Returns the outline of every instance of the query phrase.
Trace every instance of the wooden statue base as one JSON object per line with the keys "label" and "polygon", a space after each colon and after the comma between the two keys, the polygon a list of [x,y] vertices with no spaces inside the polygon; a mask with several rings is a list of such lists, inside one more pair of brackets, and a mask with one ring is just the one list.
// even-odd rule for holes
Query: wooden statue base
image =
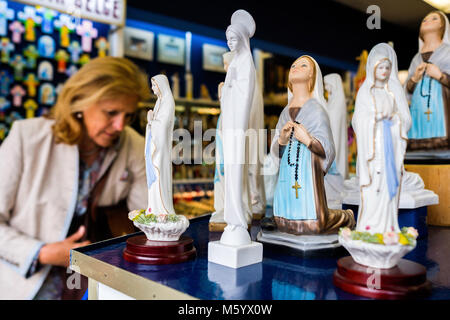
{"label": "wooden statue base", "polygon": [[145,235],[128,238],[126,242],[126,247],[123,252],[124,259],[129,262],[141,264],[158,265],[182,263],[195,258],[196,256],[196,250],[193,244],[193,239],[182,235],[178,241],[151,241],[147,239]]}
{"label": "wooden statue base", "polygon": [[335,286],[345,291],[353,294],[370,298],[395,300],[400,299],[420,298],[429,294],[431,289],[431,284],[426,278],[426,268],[419,264],[402,258],[396,267],[389,269],[380,269],[367,267],[356,263],[351,256],[347,256],[338,260],[338,267],[333,276],[333,282]]}

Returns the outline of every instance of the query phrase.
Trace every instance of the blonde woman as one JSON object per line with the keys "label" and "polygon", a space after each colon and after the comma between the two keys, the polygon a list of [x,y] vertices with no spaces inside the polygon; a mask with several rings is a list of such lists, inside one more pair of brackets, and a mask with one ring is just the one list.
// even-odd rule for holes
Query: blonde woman
{"label": "blonde woman", "polygon": [[[67,290],[66,281],[70,250],[86,244],[134,231],[127,219],[128,209],[145,207],[147,200],[144,153],[144,138],[128,126],[136,110],[138,102],[149,98],[150,92],[147,76],[131,62],[122,58],[104,57],[95,59],[85,65],[65,83],[49,118],[36,118],[15,122],[9,135],[0,148],[0,299],[45,299],[74,298],[85,290]],[[83,287],[87,281],[83,278]]]}

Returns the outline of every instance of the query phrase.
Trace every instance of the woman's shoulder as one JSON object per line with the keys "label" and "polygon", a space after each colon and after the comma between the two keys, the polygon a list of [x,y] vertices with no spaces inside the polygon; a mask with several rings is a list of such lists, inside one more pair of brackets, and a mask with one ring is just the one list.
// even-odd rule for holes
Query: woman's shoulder
{"label": "woman's shoulder", "polygon": [[11,131],[11,133],[17,133],[22,136],[27,137],[27,139],[35,140],[39,140],[43,138],[52,138],[52,127],[54,123],[54,120],[41,117],[19,120],[14,121]]}
{"label": "woman's shoulder", "polygon": [[123,143],[126,148],[132,152],[137,152],[142,153],[144,152],[145,144],[145,138],[134,129],[132,127],[126,126],[122,134]]}

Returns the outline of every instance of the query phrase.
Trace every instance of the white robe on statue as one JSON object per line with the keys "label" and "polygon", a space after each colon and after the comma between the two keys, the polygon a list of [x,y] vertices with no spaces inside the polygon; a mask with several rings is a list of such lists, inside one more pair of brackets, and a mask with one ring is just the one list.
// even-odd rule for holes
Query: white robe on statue
{"label": "white robe on statue", "polygon": [[153,166],[156,179],[154,181],[148,189],[148,205],[152,213],[157,214],[176,214],[173,206],[172,175],[172,148],[173,132],[175,112],[175,105],[167,77],[163,75],[158,75],[152,78],[156,83],[161,95],[158,99],[154,108],[153,115],[153,119],[147,124],[146,141],[146,166],[149,167]]}
{"label": "white robe on statue", "polygon": [[[369,54],[366,69],[366,79],[358,92],[352,124],[356,134],[357,144],[357,162],[361,195],[356,230],[364,232],[377,233],[383,233],[389,231],[399,232],[398,217],[398,205],[402,179],[403,163],[407,141],[407,133],[411,124],[411,119],[405,94],[398,78],[397,60],[395,52],[388,44],[382,43],[375,46]],[[387,58],[391,63],[391,74],[386,86],[382,88],[375,88],[375,70],[379,62]],[[394,115],[390,121],[384,120],[377,121],[376,114],[387,110]]]}
{"label": "white robe on statue", "polygon": [[237,51],[234,57],[228,68],[224,85],[222,90],[221,105],[221,115],[223,140],[223,144],[225,179],[225,193],[224,218],[227,225],[225,232],[233,230],[237,227],[247,230],[247,215],[243,199],[244,191],[247,186],[245,183],[247,179],[244,171],[246,156],[245,132],[248,128],[250,115],[254,93],[254,89],[256,78],[256,73],[250,48],[249,39],[254,33],[254,26],[249,28],[241,23],[232,24],[228,28],[236,33],[242,42],[244,47]]}
{"label": "white robe on statue", "polygon": [[337,169],[343,178],[346,179],[348,174],[348,148],[347,125],[347,109],[345,96],[341,78],[339,74],[335,73],[325,75],[324,80],[325,86],[329,94],[326,109],[329,116],[331,129],[336,152],[336,158],[335,158]]}

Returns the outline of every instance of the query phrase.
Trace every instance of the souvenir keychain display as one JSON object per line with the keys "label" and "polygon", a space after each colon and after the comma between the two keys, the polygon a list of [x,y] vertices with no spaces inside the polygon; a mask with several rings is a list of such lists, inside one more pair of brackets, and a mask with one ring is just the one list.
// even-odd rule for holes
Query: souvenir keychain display
{"label": "souvenir keychain display", "polygon": [[7,135],[13,122],[18,119],[30,118],[47,114],[56,101],[57,96],[66,80],[93,58],[107,56],[109,49],[107,38],[109,26],[104,24],[82,19],[76,19],[72,16],[42,6],[36,7],[15,2],[0,1],[0,59],[2,66],[0,73],[0,145]]}

